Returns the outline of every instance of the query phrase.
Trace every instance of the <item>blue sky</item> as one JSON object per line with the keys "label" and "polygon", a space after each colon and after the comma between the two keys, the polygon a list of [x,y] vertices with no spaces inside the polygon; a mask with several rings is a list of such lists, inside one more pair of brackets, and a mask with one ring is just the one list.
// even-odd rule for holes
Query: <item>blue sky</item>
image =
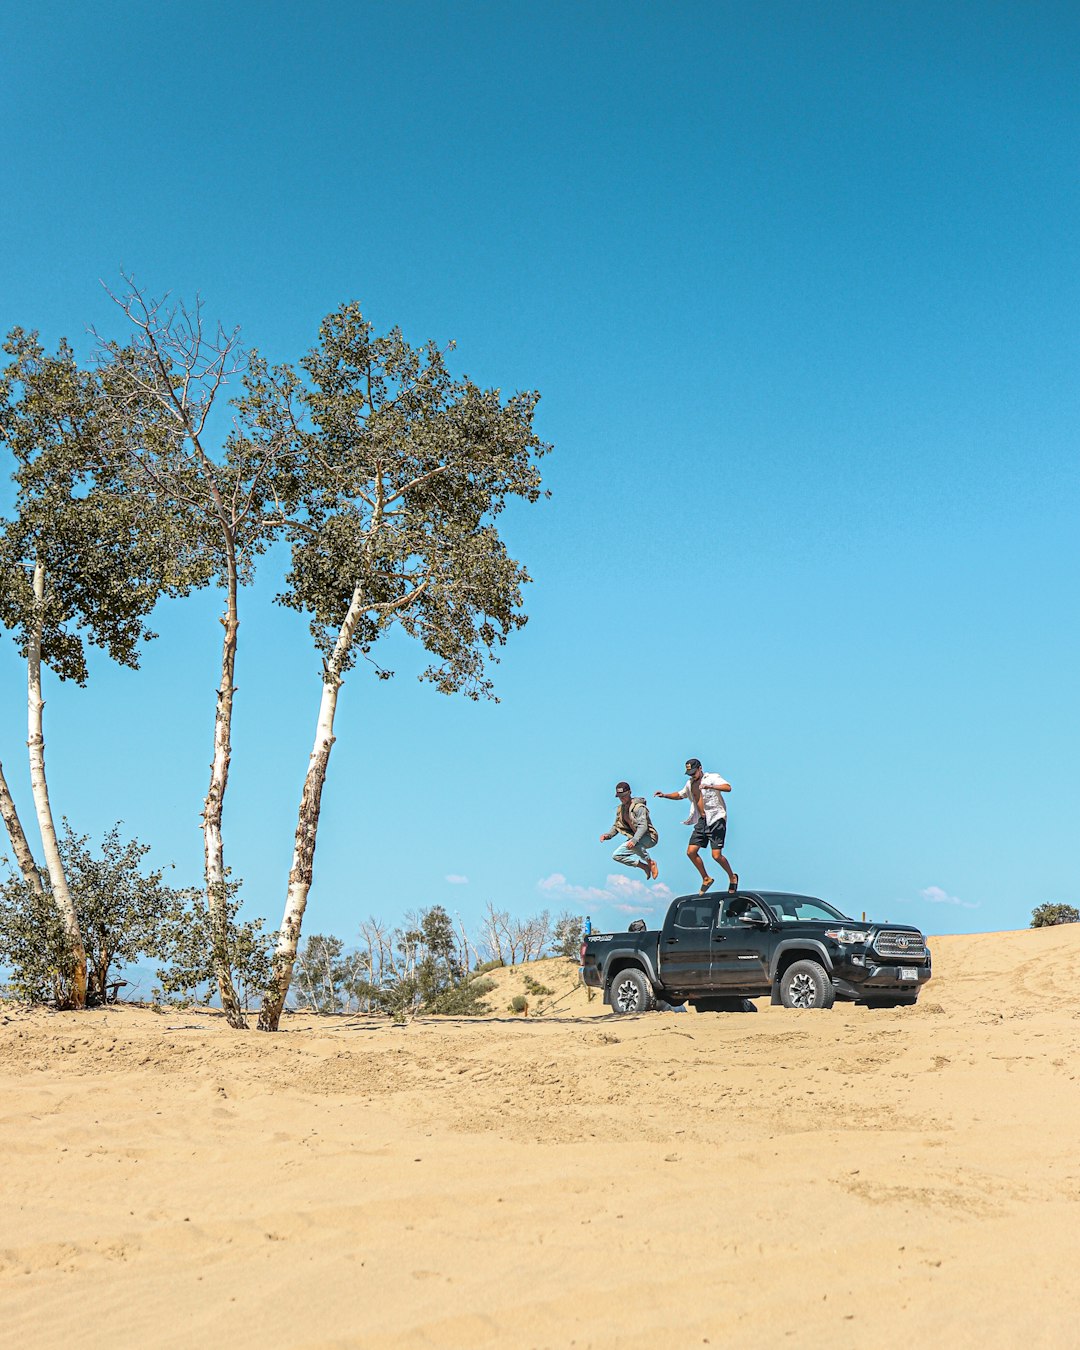
{"label": "blue sky", "polygon": [[[88,355],[87,326],[122,331],[100,284],[128,268],[148,290],[194,297],[274,361],[298,358],[330,308],[355,297],[380,329],[399,323],[412,341],[457,339],[456,367],[484,384],[540,390],[548,503],[508,513],[506,535],[533,575],[527,626],[498,669],[499,706],[448,699],[415,682],[423,656],[394,641],[380,660],[399,671],[390,684],[356,671],[343,692],[306,928],[353,938],[358,920],[440,902],[473,925],[487,900],[520,913],[576,908],[613,927],[692,886],[679,803],[656,802],[661,884],[640,888],[596,838],[610,824],[615,780],[674,791],[690,754],[732,781],[728,853],[746,883],[818,893],[845,908],[952,932],[1021,927],[1041,901],[1077,901],[1077,630],[1080,222],[1080,11],[1068,4],[164,4],[7,6],[0,20],[0,105],[7,130],[0,221],[0,322],[68,336]],[[162,607],[139,675],[96,664],[87,690],[49,684],[45,734],[55,806],[85,832],[122,820],[185,878],[198,878],[219,637],[214,596]],[[281,558],[244,597],[226,850],[252,913],[281,918],[297,802],[318,707],[318,667],[302,619],[273,606]],[[0,753],[28,825],[23,672],[10,640],[0,653]]]}

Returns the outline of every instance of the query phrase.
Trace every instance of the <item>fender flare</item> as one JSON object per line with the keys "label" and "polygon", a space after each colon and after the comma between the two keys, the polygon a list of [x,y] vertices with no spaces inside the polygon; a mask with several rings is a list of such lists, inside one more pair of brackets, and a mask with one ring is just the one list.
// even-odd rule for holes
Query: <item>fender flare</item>
{"label": "fender flare", "polygon": [[654,990],[662,988],[658,979],[653,961],[647,953],[638,948],[616,948],[608,951],[603,968],[603,986],[606,992],[610,986],[611,978],[609,972],[613,963],[624,957],[628,957],[639,964]]}
{"label": "fender flare", "polygon": [[769,968],[770,980],[775,986],[777,982],[777,973],[781,958],[786,952],[794,950],[806,951],[820,961],[828,974],[832,975],[834,968],[832,958],[822,942],[813,938],[793,938],[779,942],[771,955]]}

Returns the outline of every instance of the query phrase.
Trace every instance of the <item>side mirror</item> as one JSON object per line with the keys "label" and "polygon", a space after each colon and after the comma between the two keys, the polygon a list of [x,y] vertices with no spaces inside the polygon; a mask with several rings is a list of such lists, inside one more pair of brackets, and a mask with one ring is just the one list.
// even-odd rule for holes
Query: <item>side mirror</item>
{"label": "side mirror", "polygon": [[762,928],[769,928],[769,921],[760,911],[753,913],[740,915],[738,921],[744,925]]}

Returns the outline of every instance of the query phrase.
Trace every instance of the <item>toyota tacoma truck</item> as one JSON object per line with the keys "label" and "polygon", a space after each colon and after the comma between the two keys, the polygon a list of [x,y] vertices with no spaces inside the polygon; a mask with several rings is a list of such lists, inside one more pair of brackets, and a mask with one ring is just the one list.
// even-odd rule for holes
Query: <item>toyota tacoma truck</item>
{"label": "toyota tacoma truck", "polygon": [[922,932],[910,925],[855,921],[822,900],[796,893],[740,890],[733,894],[681,896],[672,901],[661,929],[587,935],[580,950],[583,982],[600,990],[615,1014],[645,1012],[659,1001],[671,1005],[688,1004],[700,1011],[718,1010],[763,996],[787,1008],[828,1009],[837,998],[873,1007],[912,1006],[931,975],[931,955]]}

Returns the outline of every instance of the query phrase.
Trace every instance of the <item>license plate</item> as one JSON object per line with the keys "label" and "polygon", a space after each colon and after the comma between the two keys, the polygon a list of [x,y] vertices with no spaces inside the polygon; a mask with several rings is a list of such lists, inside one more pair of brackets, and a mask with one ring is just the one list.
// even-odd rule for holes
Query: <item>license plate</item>
{"label": "license plate", "polygon": [[899,975],[900,980],[905,981],[916,981],[918,978],[918,971],[914,968],[900,968]]}

